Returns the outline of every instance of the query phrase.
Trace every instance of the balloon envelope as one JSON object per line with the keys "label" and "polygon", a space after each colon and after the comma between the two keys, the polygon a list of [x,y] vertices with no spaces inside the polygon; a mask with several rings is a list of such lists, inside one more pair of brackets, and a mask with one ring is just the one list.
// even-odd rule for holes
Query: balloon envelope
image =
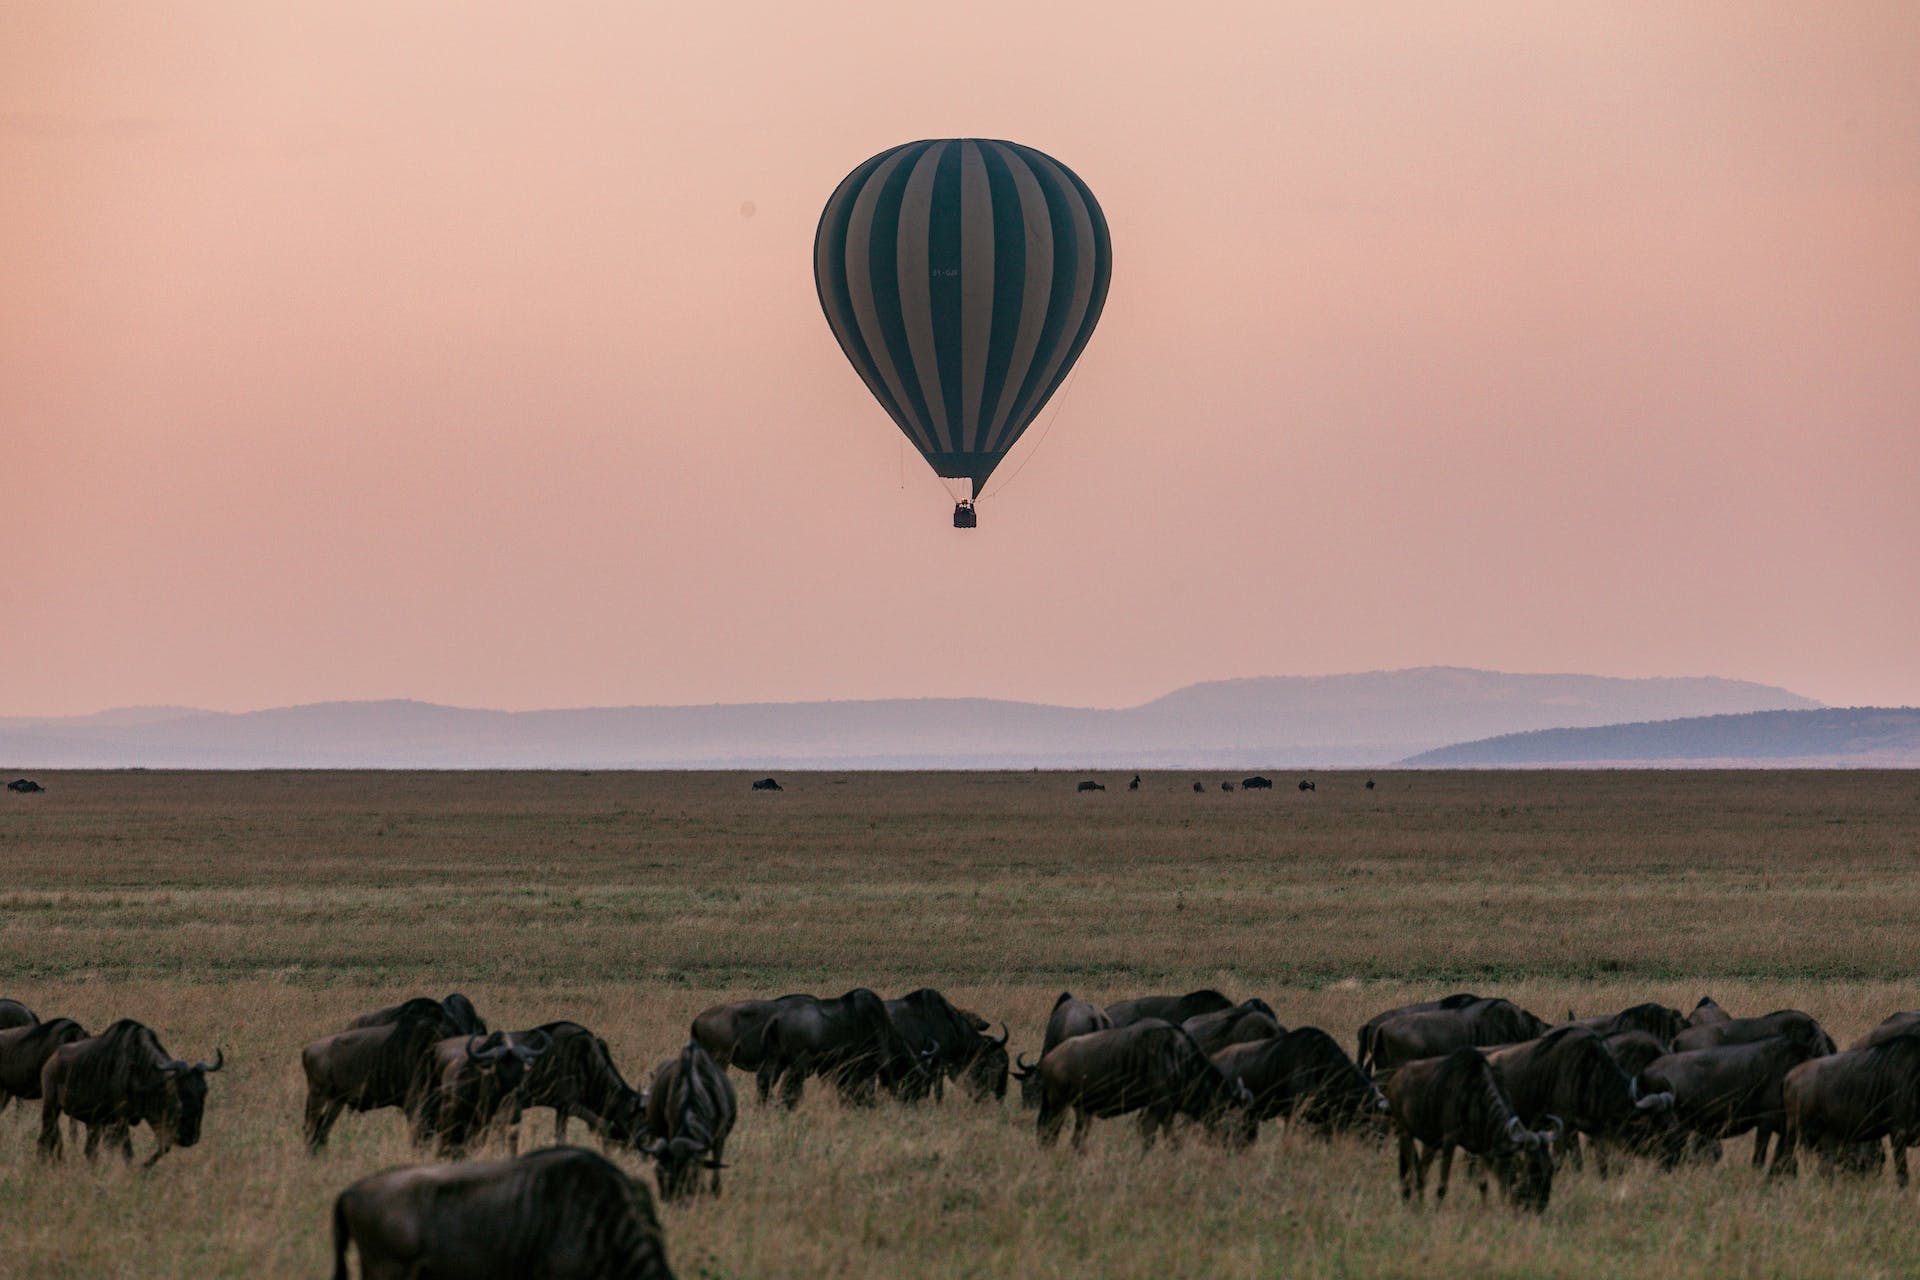
{"label": "balloon envelope", "polygon": [[946,139],[907,143],[875,155],[848,174],[827,202],[815,238],[815,281],[828,325],[866,386],[941,477],[969,479],[975,494],[1064,380],[1099,320],[1111,276],[1110,236],[1101,208],[1086,185],[1067,167],[1033,148],[998,140]]}

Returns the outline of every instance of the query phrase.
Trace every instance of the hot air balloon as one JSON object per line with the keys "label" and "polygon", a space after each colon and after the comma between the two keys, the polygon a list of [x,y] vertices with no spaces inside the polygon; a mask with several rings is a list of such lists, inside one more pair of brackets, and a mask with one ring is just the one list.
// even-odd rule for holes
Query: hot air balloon
{"label": "hot air balloon", "polygon": [[955,527],[975,527],[975,503],[985,482],[1065,379],[1092,334],[1106,299],[1111,273],[1111,241],[1102,211],[1088,187],[1066,166],[1033,148],[1006,141],[965,138],[915,141],[876,154],[849,173],[827,202],[815,237],[815,275],[820,302],[834,336],[870,391],[940,477],[970,481],[970,494],[954,510]]}

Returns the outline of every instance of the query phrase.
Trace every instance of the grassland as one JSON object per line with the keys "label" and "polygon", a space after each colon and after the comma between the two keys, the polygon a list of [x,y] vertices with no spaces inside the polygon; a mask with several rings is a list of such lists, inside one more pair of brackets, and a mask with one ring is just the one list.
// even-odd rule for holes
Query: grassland
{"label": "grassland", "polygon": [[[1079,795],[1061,774],[793,776],[781,795],[750,794],[742,776],[666,774],[47,773],[45,796],[0,795],[0,992],[93,1026],[136,1015],[187,1057],[225,1046],[230,1069],[214,1079],[205,1140],[143,1176],[110,1163],[41,1168],[31,1154],[38,1109],[0,1113],[0,1276],[324,1276],[331,1195],[361,1173],[412,1159],[393,1114],[347,1118],[327,1155],[309,1161],[299,1145],[299,1045],[400,994],[465,989],[497,1026],[573,1017],[601,1031],[632,1079],[681,1044],[691,1014],[720,998],[868,985],[890,994],[928,983],[1013,1024],[1015,1049],[1035,1047],[1047,1008],[1062,987],[1099,999],[1203,985],[1269,999],[1285,1023],[1322,1025],[1343,1041],[1374,1010],[1467,986],[1511,995],[1545,1015],[1712,994],[1737,1013],[1794,1005],[1816,1012],[1843,1043],[1895,1008],[1920,1007],[1920,776],[1912,773],[1383,773],[1370,793],[1354,775],[1320,775],[1316,793],[1192,793],[1189,776],[1149,776],[1143,791]],[[1914,1198],[1881,1181],[1766,1183],[1735,1160],[1714,1169],[1563,1177],[1544,1218],[1523,1220],[1465,1197],[1437,1212],[1401,1208],[1388,1151],[1358,1141],[1325,1146],[1271,1131],[1244,1157],[1194,1142],[1142,1156],[1130,1125],[1104,1124],[1085,1155],[1035,1151],[1029,1112],[965,1105],[852,1112],[813,1092],[794,1115],[744,1106],[723,1200],[666,1210],[672,1255],[682,1276],[1908,1275],[1920,1270]]]}

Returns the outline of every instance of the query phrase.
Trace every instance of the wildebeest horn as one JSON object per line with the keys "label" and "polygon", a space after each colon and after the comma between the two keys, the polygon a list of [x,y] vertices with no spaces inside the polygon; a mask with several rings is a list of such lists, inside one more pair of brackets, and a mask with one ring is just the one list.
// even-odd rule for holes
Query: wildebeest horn
{"label": "wildebeest horn", "polygon": [[224,1055],[223,1048],[216,1047],[216,1059],[210,1064],[203,1061],[195,1063],[193,1069],[205,1073],[217,1072],[224,1067]]}
{"label": "wildebeest horn", "polygon": [[529,1033],[521,1044],[509,1046],[514,1053],[523,1060],[530,1060],[546,1052],[552,1046],[552,1036],[543,1030],[537,1029]]}
{"label": "wildebeest horn", "polygon": [[1548,1122],[1548,1129],[1542,1133],[1553,1145],[1558,1145],[1563,1139],[1566,1129],[1564,1121],[1556,1115],[1548,1115],[1546,1118]]}
{"label": "wildebeest horn", "polygon": [[1516,1145],[1520,1145],[1528,1133],[1518,1116],[1511,1116],[1506,1129],[1506,1134],[1510,1141]]}
{"label": "wildebeest horn", "polygon": [[[469,1056],[480,1061],[495,1061],[513,1052],[515,1047],[504,1042],[504,1036],[499,1032],[493,1032],[488,1037],[470,1036],[467,1049]],[[481,1046],[476,1048],[474,1044],[475,1040],[481,1040]]]}
{"label": "wildebeest horn", "polygon": [[939,1044],[937,1040],[930,1040],[927,1048],[920,1053],[921,1058],[931,1058],[939,1052]]}
{"label": "wildebeest horn", "polygon": [[1675,1101],[1675,1094],[1670,1090],[1641,1097],[1635,1101],[1637,1109],[1643,1111],[1671,1109]]}
{"label": "wildebeest horn", "polygon": [[1015,1062],[1017,1073],[1023,1078],[1033,1072],[1038,1064],[1028,1065],[1024,1059],[1024,1053],[1015,1055]]}
{"label": "wildebeest horn", "polygon": [[992,1042],[996,1047],[1004,1047],[1010,1039],[1010,1030],[1007,1024],[1003,1020],[1002,1027],[1002,1035],[996,1040]]}

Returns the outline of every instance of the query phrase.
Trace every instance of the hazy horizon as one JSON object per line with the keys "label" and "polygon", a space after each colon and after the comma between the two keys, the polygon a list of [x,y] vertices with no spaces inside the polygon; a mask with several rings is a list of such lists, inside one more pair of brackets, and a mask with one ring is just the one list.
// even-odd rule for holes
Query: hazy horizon
{"label": "hazy horizon", "polygon": [[[11,674],[0,715],[53,716],[156,703],[231,710],[389,697],[502,709],[950,696],[1128,707],[1198,680],[1435,666],[1754,680],[1836,705],[1920,705],[1920,595],[1909,587],[1920,536],[1920,7],[1891,3],[1546,9],[1519,3],[1391,8],[1225,6],[1197,15],[989,0],[960,21],[919,6],[378,5],[167,0],[137,7],[35,2],[0,7],[0,438],[0,645]],[[853,165],[896,142],[957,135],[1015,138],[1058,156],[1096,192],[1113,232],[1113,291],[1076,374],[996,478],[976,531],[951,529],[946,495],[845,363],[815,300],[810,246],[822,203]]]}

